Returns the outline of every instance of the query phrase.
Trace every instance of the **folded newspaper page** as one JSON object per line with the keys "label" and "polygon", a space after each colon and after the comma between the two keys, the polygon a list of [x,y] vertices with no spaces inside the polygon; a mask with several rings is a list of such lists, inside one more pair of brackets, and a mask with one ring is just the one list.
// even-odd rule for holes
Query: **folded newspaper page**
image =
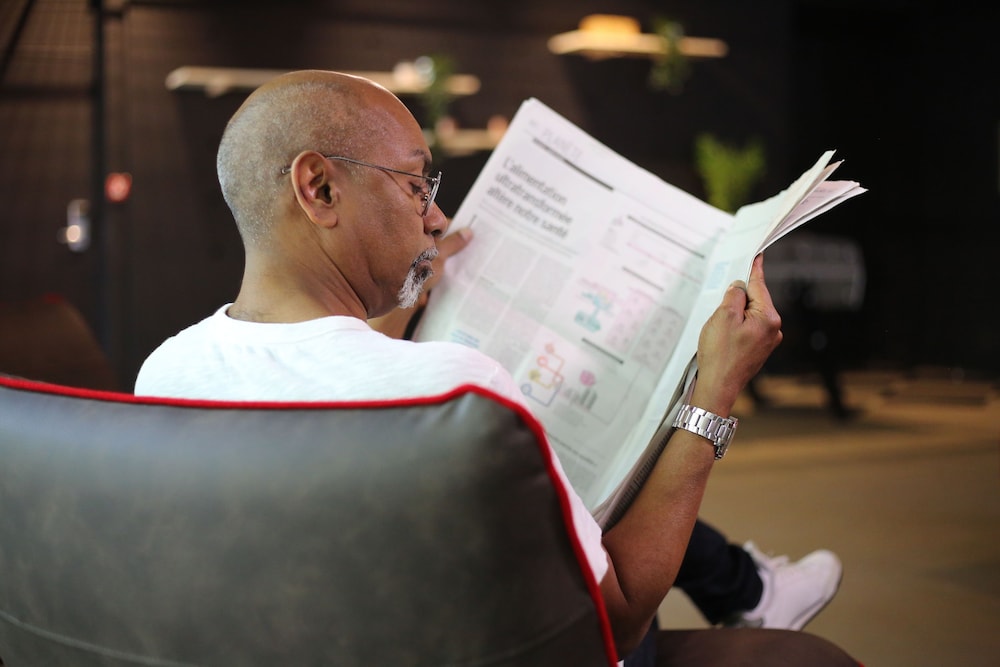
{"label": "folded newspaper page", "polygon": [[817,187],[836,165],[827,167],[832,151],[782,194],[732,215],[711,206],[619,156],[534,98],[524,102],[454,217],[451,228],[472,227],[477,235],[467,248],[449,260],[448,268],[413,336],[417,340],[448,340],[477,348],[502,363],[520,385],[525,400],[543,426],[575,489],[599,519],[613,515],[613,506],[627,503],[655,458],[663,432],[654,438],[689,383],[700,329],[721,300],[722,291],[734,279],[746,279],[753,257],[773,240],[851,193],[828,194]]}

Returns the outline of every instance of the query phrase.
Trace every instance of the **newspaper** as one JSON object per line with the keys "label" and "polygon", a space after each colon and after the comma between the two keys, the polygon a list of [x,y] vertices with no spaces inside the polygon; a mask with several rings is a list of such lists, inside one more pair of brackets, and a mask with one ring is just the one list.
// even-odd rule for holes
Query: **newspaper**
{"label": "newspaper", "polygon": [[783,193],[733,214],[716,209],[618,155],[537,100],[525,100],[454,217],[451,228],[473,227],[476,239],[453,258],[414,334],[416,340],[447,340],[474,347],[499,361],[520,385],[526,403],[540,421],[573,486],[598,519],[607,525],[640,485],[670,430],[661,430],[692,380],[699,332],[733,279],[746,279],[754,256],[770,243],[830,207],[865,190],[852,182],[825,182],[838,163],[830,164],[831,150]]}

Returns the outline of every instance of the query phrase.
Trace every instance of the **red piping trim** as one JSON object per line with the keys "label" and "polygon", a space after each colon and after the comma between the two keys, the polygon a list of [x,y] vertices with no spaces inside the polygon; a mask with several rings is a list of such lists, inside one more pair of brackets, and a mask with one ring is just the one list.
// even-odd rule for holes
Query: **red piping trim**
{"label": "red piping trim", "polygon": [[420,397],[342,401],[282,401],[194,399],[150,396],[137,396],[129,393],[73,387],[13,377],[0,377],[0,385],[20,390],[107,402],[201,408],[232,409],[339,409],[347,408],[360,409],[427,405],[440,404],[466,393],[474,393],[493,398],[506,405],[514,406],[488,390],[474,385],[464,385],[440,394]]}
{"label": "red piping trim", "polygon": [[536,442],[545,462],[547,471],[558,498],[563,519],[579,566],[584,575],[585,582],[598,614],[605,651],[610,667],[616,667],[618,662],[617,653],[609,619],[599,584],[590,565],[579,537],[573,525],[571,505],[566,488],[560,483],[553,459],[554,451],[550,446],[546,446],[547,437],[540,422],[522,405],[511,402],[501,396],[494,396],[498,402],[505,404],[517,412],[536,436]]}

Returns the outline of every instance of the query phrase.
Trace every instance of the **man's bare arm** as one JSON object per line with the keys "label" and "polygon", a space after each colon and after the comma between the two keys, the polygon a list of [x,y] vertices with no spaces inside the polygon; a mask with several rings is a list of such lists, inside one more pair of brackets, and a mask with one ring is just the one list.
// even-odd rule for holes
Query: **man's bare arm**
{"label": "man's bare arm", "polygon": [[[679,429],[672,436],[640,493],[622,519],[605,534],[603,542],[609,557],[609,571],[600,584],[620,653],[626,656],[641,640],[663,599],[673,584],[699,511],[704,491],[714,460],[714,448],[705,438]],[[699,340],[698,358],[699,372],[691,403],[722,416],[728,416],[740,392],[759,370],[781,339],[780,321],[764,282],[762,257],[755,260],[748,284],[734,283],[725,294],[721,304],[704,327]]]}

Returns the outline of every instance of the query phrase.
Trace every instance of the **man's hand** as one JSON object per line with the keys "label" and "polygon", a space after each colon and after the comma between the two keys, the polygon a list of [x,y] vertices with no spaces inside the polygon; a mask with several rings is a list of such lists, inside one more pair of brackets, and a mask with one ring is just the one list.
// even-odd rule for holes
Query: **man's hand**
{"label": "man's hand", "polygon": [[424,283],[422,291],[414,307],[407,309],[396,308],[385,315],[368,320],[369,325],[374,329],[388,336],[399,339],[404,337],[412,318],[426,305],[430,291],[440,280],[444,274],[447,259],[466,247],[473,237],[472,229],[464,228],[443,238],[437,242],[438,255],[432,263],[433,275]]}
{"label": "man's hand", "polygon": [[730,286],[718,308],[704,326],[699,339],[698,360],[698,380],[691,403],[721,415],[728,415],[739,393],[760,370],[764,363],[782,339],[781,318],[775,309],[764,280],[763,255],[758,255],[754,260],[748,282],[737,281]]}
{"label": "man's hand", "polygon": [[424,284],[422,292],[418,300],[417,307],[425,305],[427,301],[430,290],[439,282],[445,271],[445,264],[448,258],[465,248],[473,237],[473,231],[469,228],[463,228],[454,233],[447,235],[437,242],[438,256],[432,263],[433,274]]}

